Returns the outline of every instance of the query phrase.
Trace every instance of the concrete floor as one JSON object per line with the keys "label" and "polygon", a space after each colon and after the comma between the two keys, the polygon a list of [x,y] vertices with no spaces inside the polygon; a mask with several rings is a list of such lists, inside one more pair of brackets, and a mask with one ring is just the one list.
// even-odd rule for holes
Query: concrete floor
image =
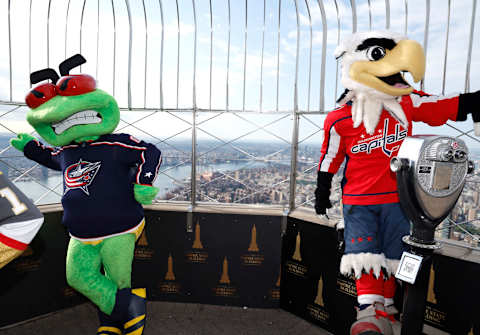
{"label": "concrete floor", "polygon": [[[147,321],[144,335],[176,334],[181,335],[218,335],[222,334],[249,335],[271,334],[282,335],[324,335],[330,333],[281,309],[263,309],[195,304],[164,302],[147,302]],[[97,327],[97,316],[96,311],[92,304],[86,303],[75,307],[50,314],[44,317],[18,324],[13,327],[0,329],[0,335],[29,335],[33,334],[42,335],[52,335],[59,334],[80,335],[95,334]]]}

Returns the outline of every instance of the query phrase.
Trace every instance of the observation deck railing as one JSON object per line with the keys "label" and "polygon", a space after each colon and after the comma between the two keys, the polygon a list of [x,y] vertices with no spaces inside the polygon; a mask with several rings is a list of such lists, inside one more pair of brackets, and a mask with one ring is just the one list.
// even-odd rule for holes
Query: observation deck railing
{"label": "observation deck railing", "polygon": [[[7,47],[0,55],[0,166],[37,204],[58,203],[63,191],[61,176],[26,160],[7,143],[8,138],[20,132],[35,133],[25,120],[27,109],[22,99],[29,88],[29,72],[48,67],[56,68],[61,61],[76,53],[82,53],[88,62],[77,70],[95,76],[99,87],[115,96],[121,107],[121,123],[116,131],[131,133],[158,145],[165,157],[157,184],[162,190],[157,201],[183,204],[193,209],[198,206],[247,204],[259,208],[270,206],[286,213],[302,208],[312,212],[316,173],[325,114],[335,106],[335,100],[341,91],[338,65],[333,56],[333,50],[342,36],[357,31],[390,29],[401,32],[423,44],[427,58],[427,73],[418,88],[434,94],[444,94],[454,91],[468,92],[480,89],[480,34],[476,25],[480,15],[476,1],[434,1],[344,0],[241,0],[120,0],[16,1],[8,0],[0,3],[0,43]],[[480,235],[478,175],[471,177],[456,208],[447,222],[439,227],[438,237],[461,240],[477,249]],[[413,132],[450,134],[465,139],[472,150],[474,160],[480,160],[480,140],[473,136],[471,121],[432,128],[416,125]],[[331,215],[340,214],[338,191]]]}

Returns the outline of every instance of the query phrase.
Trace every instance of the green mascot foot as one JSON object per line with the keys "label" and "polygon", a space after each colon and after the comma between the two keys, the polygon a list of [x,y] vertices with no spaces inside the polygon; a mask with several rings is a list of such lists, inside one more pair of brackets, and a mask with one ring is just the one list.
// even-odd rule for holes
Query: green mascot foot
{"label": "green mascot foot", "polygon": [[98,310],[98,314],[100,322],[100,325],[98,329],[96,334],[99,335],[122,335],[122,331],[123,327],[120,322],[115,322],[110,316]]}
{"label": "green mascot foot", "polygon": [[146,288],[141,288],[135,289],[125,288],[117,291],[115,305],[111,315],[112,319],[123,323],[123,331],[125,335],[142,335],[144,330],[146,318]]}

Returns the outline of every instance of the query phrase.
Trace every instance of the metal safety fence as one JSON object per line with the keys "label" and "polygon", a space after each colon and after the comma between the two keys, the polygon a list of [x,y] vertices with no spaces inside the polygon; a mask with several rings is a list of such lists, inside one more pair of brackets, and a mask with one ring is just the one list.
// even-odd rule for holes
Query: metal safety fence
{"label": "metal safety fence", "polygon": [[[0,56],[0,168],[38,204],[59,202],[63,192],[62,175],[27,160],[8,144],[8,139],[21,131],[38,136],[26,122],[27,108],[22,100],[31,86],[28,80],[30,72],[49,67],[56,68],[60,62],[76,53],[82,53],[88,62],[76,70],[96,77],[98,87],[114,95],[121,108],[121,122],[116,132],[127,132],[157,145],[163,152],[163,164],[155,184],[161,189],[157,201],[186,203],[193,207],[199,204],[243,204],[276,206],[286,211],[312,207],[325,114],[334,107],[341,88],[338,65],[333,56],[333,50],[342,37],[352,32],[371,30],[394,30],[421,42],[427,57],[427,74],[417,88],[436,94],[473,91],[480,88],[480,35],[477,24],[480,14],[476,0],[455,1],[323,0],[45,0],[9,0],[0,2],[0,42],[4,49]],[[442,225],[437,232],[444,237],[466,241],[477,247],[480,236],[478,174],[470,178],[449,224]],[[466,139],[475,160],[480,160],[480,141],[473,135],[471,122],[447,124],[435,129],[415,124],[414,132],[448,134]],[[331,215],[339,214],[340,198],[337,191],[333,196],[336,206]]]}

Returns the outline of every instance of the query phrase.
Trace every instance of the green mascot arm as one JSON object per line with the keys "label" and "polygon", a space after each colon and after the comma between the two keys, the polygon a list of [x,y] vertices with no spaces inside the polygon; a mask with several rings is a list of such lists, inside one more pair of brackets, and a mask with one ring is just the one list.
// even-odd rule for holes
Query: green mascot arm
{"label": "green mascot arm", "polygon": [[18,150],[23,152],[24,150],[25,145],[29,142],[33,140],[36,140],[36,138],[28,134],[24,133],[19,133],[16,138],[14,138],[10,139],[10,144],[15,148]]}
{"label": "green mascot arm", "polygon": [[147,205],[147,204],[151,204],[153,200],[159,191],[159,188],[152,186],[148,185],[134,184],[134,196],[136,200],[137,201],[142,204]]}

